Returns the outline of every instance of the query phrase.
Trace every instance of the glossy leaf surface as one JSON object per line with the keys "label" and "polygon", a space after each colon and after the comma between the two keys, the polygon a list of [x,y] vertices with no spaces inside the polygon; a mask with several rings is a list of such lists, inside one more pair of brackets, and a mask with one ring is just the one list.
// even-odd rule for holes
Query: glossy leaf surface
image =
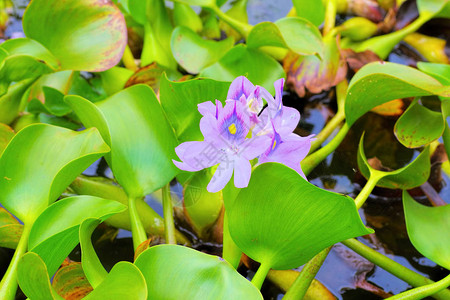
{"label": "glossy leaf surface", "polygon": [[323,56],[323,48],[322,37],[318,29],[310,22],[308,20],[296,17],[289,17],[278,20],[274,23],[270,22],[263,22],[256,25],[251,31],[247,39],[247,44],[249,48],[257,48],[263,46],[273,46],[286,48],[303,55],[316,55]]}
{"label": "glossy leaf surface", "polygon": [[20,287],[24,293],[29,299],[50,300],[61,300],[65,299],[60,296],[52,289],[46,266],[43,260],[35,253],[29,252],[24,254],[18,264],[18,280]]}
{"label": "glossy leaf surface", "polygon": [[429,63],[425,62],[419,62],[418,61],[417,66],[421,71],[426,73],[435,78],[439,81],[444,85],[450,85],[450,66],[446,64]]}
{"label": "glossy leaf surface", "polygon": [[166,76],[162,76],[160,86],[160,96],[161,104],[166,114],[168,119],[172,126],[179,141],[183,142],[199,140],[203,139],[199,126],[201,115],[198,111],[197,104],[207,101],[211,101],[214,103],[216,99],[222,101],[226,99],[228,90],[230,83],[226,82],[217,81],[209,79],[196,79],[183,82],[178,82],[170,81]]}
{"label": "glossy leaf surface", "polygon": [[140,197],[150,193],[160,188],[169,182],[177,174],[178,170],[172,162],[172,159],[176,158],[174,149],[178,145],[175,136],[153,91],[146,85],[134,85],[100,102],[94,104],[87,100],[77,96],[67,96],[66,100],[76,113],[86,127],[97,127],[105,141],[111,148],[111,152],[105,157],[117,180],[124,188],[130,197]]}
{"label": "glossy leaf surface", "polygon": [[441,113],[433,111],[420,104],[417,101],[412,103],[404,113],[400,117],[397,121],[394,128],[394,132],[397,138],[405,147],[412,148],[420,147],[428,144],[442,136],[446,125]]}
{"label": "glossy leaf surface", "polygon": [[172,52],[177,62],[188,72],[192,74],[198,74],[200,71],[216,62],[231,49],[234,43],[232,37],[221,41],[205,40],[189,28],[182,26],[174,29],[171,40],[171,46]]}
{"label": "glossy leaf surface", "polygon": [[31,230],[28,244],[30,251],[37,253],[45,262],[50,275],[53,275],[56,270],[68,255],[79,242],[79,228],[81,223],[88,218],[97,218],[102,221],[114,214],[125,210],[126,206],[116,201],[90,196],[74,196],[58,201],[47,208],[36,220]]}
{"label": "glossy leaf surface", "polygon": [[383,176],[378,182],[377,186],[393,189],[410,189],[422,185],[428,178],[430,174],[430,158],[429,147],[426,147],[413,162],[402,168],[389,172],[376,170],[372,167],[370,165],[365,155],[363,141],[364,137],[361,137],[357,159],[358,165],[359,168],[364,177],[368,179],[371,175],[371,173],[375,172]]}
{"label": "glossy leaf surface", "polygon": [[278,62],[271,57],[255,49],[251,49],[241,43],[231,49],[229,52],[216,63],[205,69],[200,74],[200,76],[222,81],[233,81],[237,76],[245,75],[253,84],[262,86],[267,89],[270,93],[274,93],[273,83],[277,80],[286,76],[283,69]]}
{"label": "glossy leaf surface", "polygon": [[[155,300],[200,299],[222,300],[229,299],[263,299],[259,291],[248,281],[238,273],[230,264],[218,257],[210,255],[185,247],[174,245],[158,245],[150,248],[141,253],[136,260],[135,264],[141,271],[146,279],[148,291],[149,299]],[[171,277],[171,281],[166,279]]]}
{"label": "glossy leaf surface", "polygon": [[293,4],[295,8],[297,15],[308,20],[316,26],[320,26],[323,22],[325,17],[325,7],[322,1],[312,1],[296,0],[292,0]]}
{"label": "glossy leaf surface", "polygon": [[403,203],[408,235],[412,243],[417,250],[426,257],[444,267],[450,270],[450,222],[448,217],[450,213],[450,205],[430,207],[417,203],[404,189],[403,194]]}
{"label": "glossy leaf surface", "polygon": [[33,0],[26,9],[23,19],[23,27],[26,36],[37,41],[47,48],[60,62],[62,69],[66,69],[90,71],[102,71],[110,68],[117,64],[122,56],[127,40],[126,24],[123,16],[118,8],[110,1],[94,0],[70,0],[66,1],[50,0]]}
{"label": "glossy leaf surface", "polygon": [[121,261],[115,265],[102,283],[83,299],[90,300],[101,300],[105,299],[116,300],[130,299],[137,300],[147,300],[147,288],[145,280],[142,274],[136,266],[129,262]]}
{"label": "glossy leaf surface", "polygon": [[[333,193],[319,188],[309,183],[293,170],[283,165],[275,163],[264,163],[254,170],[248,187],[241,190],[230,209],[227,208],[230,234],[234,241],[243,252],[253,259],[269,266],[274,269],[288,269],[295,268],[305,263],[323,249],[340,241],[348,238],[367,234],[373,232],[364,226],[360,219],[353,199],[340,194]],[[283,193],[279,192],[279,186],[283,186]]]}
{"label": "glossy leaf surface", "polygon": [[0,123],[10,124],[18,115],[20,110],[22,98],[27,89],[34,83],[34,79],[27,79],[22,81],[21,81],[10,86],[8,90],[4,95],[0,96]]}
{"label": "glossy leaf surface", "polygon": [[97,130],[93,129],[77,132],[62,128],[44,124],[34,124],[23,129],[17,133],[8,145],[0,159],[0,190],[2,190],[0,201],[9,211],[24,222],[32,221],[50,204],[55,201],[68,185],[83,171],[91,164],[105,153],[109,151],[109,147],[105,144]]}
{"label": "glossy leaf surface", "polygon": [[444,87],[435,79],[413,68],[393,63],[384,62],[382,63],[372,63],[365,66],[358,71],[352,79],[349,84],[345,106],[345,113],[347,122],[350,126],[360,117],[374,107],[389,101],[400,98],[432,95],[436,95],[450,97],[450,87]]}

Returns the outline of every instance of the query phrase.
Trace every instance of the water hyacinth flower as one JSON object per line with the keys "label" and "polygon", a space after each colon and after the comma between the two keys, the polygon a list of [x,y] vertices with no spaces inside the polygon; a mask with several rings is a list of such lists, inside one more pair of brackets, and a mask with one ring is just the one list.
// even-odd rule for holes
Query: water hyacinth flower
{"label": "water hyacinth flower", "polygon": [[[295,170],[301,175],[305,177],[300,167],[300,161],[308,154],[311,144],[311,137],[301,137],[293,133],[300,119],[300,115],[298,111],[292,108],[284,107],[282,103],[282,95],[284,78],[275,82],[276,94],[275,100],[263,87],[254,86],[246,77],[242,76],[235,79],[230,86],[224,107],[220,101],[216,100],[215,104],[210,101],[199,103],[198,109],[202,116],[200,123],[200,129],[204,137],[204,141],[195,141],[183,143],[174,149],[181,161],[173,161],[176,166],[182,170],[194,172],[217,165],[217,169],[206,189],[210,192],[217,192],[224,188],[234,174],[234,185],[239,188],[247,187],[250,179],[252,167],[250,161],[259,158],[257,163],[272,162],[279,162]],[[268,105],[263,111],[264,99]]]}

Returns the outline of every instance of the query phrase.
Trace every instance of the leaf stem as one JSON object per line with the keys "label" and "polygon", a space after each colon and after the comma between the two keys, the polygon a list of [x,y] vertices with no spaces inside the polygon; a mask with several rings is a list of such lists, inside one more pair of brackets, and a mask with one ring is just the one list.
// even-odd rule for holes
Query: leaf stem
{"label": "leaf stem", "polygon": [[238,268],[242,254],[241,250],[238,247],[231,238],[228,226],[228,219],[226,211],[225,211],[224,215],[223,228],[223,250],[222,257],[228,262],[236,269]]}
{"label": "leaf stem", "polygon": [[338,147],[348,132],[351,127],[345,122],[335,137],[326,145],[322,148],[309,155],[301,162],[301,166],[303,171],[306,176],[321,162]]}
{"label": "leaf stem", "polygon": [[253,27],[254,26],[239,21],[231,17],[225,13],[221,11],[221,9],[216,5],[211,5],[213,6],[209,7],[217,16],[237,31],[246,39],[248,35]]}
{"label": "leaf stem", "polygon": [[328,0],[325,13],[325,17],[323,31],[323,36],[326,36],[335,27],[336,13],[337,6],[336,5],[336,0]]}
{"label": "leaf stem", "polygon": [[135,250],[136,250],[138,246],[142,243],[147,240],[147,235],[144,228],[143,224],[139,216],[136,206],[136,201],[140,198],[133,197],[129,197],[128,200],[128,207],[130,219],[132,235],[133,237],[133,245]]}
{"label": "leaf stem", "polygon": [[312,153],[324,143],[325,141],[333,132],[345,119],[345,115],[343,111],[339,110],[338,111],[333,117],[325,126],[320,133],[315,136],[315,140],[312,142],[311,146],[310,153]]}
{"label": "leaf stem", "polygon": [[135,71],[139,68],[137,66],[136,64],[132,53],[130,48],[128,44],[127,44],[124,51],[122,58],[122,61],[125,67],[130,70]]}
{"label": "leaf stem", "polygon": [[259,289],[261,289],[263,283],[271,267],[270,266],[270,265],[264,262],[263,261],[251,281],[253,285],[254,285]]}
{"label": "leaf stem", "polygon": [[[349,239],[341,242],[342,244],[351,249],[371,262],[382,268],[397,277],[411,285],[415,287],[420,287],[426,285],[434,284],[434,281],[431,280],[409,269],[362,243],[355,239]],[[433,295],[434,298],[440,300],[450,299],[450,290],[441,290],[437,289],[432,291],[434,292],[426,295]],[[401,298],[388,298],[391,299],[403,299]],[[447,276],[445,280],[449,280]]]}
{"label": "leaf stem", "polygon": [[354,199],[357,209],[361,208],[362,206],[368,198],[378,182],[383,176],[382,174],[375,172],[371,172],[370,176],[368,180],[363,188],[355,199]]}
{"label": "leaf stem", "polygon": [[167,184],[167,185],[162,188],[163,202],[163,210],[165,230],[165,239],[167,244],[176,244],[175,228],[173,214],[173,208],[172,199],[170,193],[170,183]]}
{"label": "leaf stem", "polygon": [[5,300],[14,300],[16,293],[18,285],[17,278],[17,266],[20,259],[27,250],[28,240],[30,232],[32,226],[25,224],[23,228],[23,231],[16,249],[8,268],[2,279],[0,283],[0,299]]}
{"label": "leaf stem", "polygon": [[305,265],[296,279],[283,298],[283,300],[288,300],[303,299],[307,292],[309,287],[314,279],[317,273],[320,269],[328,254],[332,250],[332,245],[319,253],[314,257],[307,263]]}

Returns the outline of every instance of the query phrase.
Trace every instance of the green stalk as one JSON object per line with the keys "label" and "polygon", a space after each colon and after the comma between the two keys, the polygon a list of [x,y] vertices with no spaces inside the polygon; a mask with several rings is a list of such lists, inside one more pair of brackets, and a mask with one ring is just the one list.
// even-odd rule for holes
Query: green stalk
{"label": "green stalk", "polygon": [[335,26],[336,14],[337,5],[336,0],[328,0],[325,13],[325,17],[323,31],[323,36],[325,36],[332,31]]}
{"label": "green stalk", "polygon": [[355,204],[357,208],[358,209],[362,207],[362,206],[370,195],[373,190],[378,182],[383,176],[383,174],[381,173],[375,172],[371,172],[370,176],[368,180],[363,188],[355,199]]}
{"label": "green stalk", "polygon": [[[360,242],[355,239],[349,239],[341,242],[343,244],[368,260],[409,284],[415,287],[420,287],[426,285],[434,284],[434,281],[420,275],[378,252]],[[450,299],[450,292],[448,289],[439,291],[439,290],[433,290],[433,293],[427,294],[427,296],[432,295],[433,298],[440,300],[446,300]],[[402,299],[401,297],[396,299]]]}
{"label": "green stalk", "polygon": [[122,59],[122,61],[125,67],[130,70],[135,71],[139,68],[137,66],[136,64],[132,53],[130,48],[128,44],[127,44],[124,51]]}
{"label": "green stalk", "polygon": [[28,240],[30,232],[32,226],[24,224],[23,231],[16,249],[8,268],[2,279],[0,283],[0,299],[5,300],[14,300],[16,293],[18,285],[17,278],[17,266],[20,259],[27,250]]}
{"label": "green stalk", "polygon": [[147,235],[144,228],[143,224],[138,214],[138,212],[136,206],[136,201],[139,199],[134,197],[129,197],[128,200],[128,207],[130,219],[132,236],[133,236],[133,241],[134,249],[136,250],[140,244],[147,240]]}
{"label": "green stalk", "polygon": [[285,300],[290,300],[303,299],[307,292],[309,287],[313,281],[316,275],[332,248],[331,246],[323,250],[308,262],[301,271],[299,275],[296,279],[283,298]]}
{"label": "green stalk", "polygon": [[242,254],[241,250],[239,249],[232,239],[229,232],[228,225],[228,219],[226,211],[225,211],[224,215],[223,228],[223,252],[222,257],[228,262],[236,269],[238,268]]}
{"label": "green stalk", "polygon": [[338,147],[348,132],[351,127],[345,122],[336,136],[326,145],[324,147],[309,155],[301,162],[301,166],[303,171],[306,176],[321,162]]}
{"label": "green stalk", "polygon": [[431,295],[437,292],[446,288],[450,285],[450,275],[448,275],[448,276],[441,280],[432,284],[415,288],[404,292],[389,298],[389,299],[394,300],[419,300]]}
{"label": "green stalk", "polygon": [[255,274],[251,281],[253,285],[254,285],[259,289],[261,289],[263,283],[270,269],[270,265],[266,263],[262,263]]}
{"label": "green stalk", "polygon": [[163,200],[163,211],[165,230],[165,239],[167,244],[176,244],[175,228],[173,214],[173,208],[172,199],[170,193],[170,183],[165,186],[164,186],[162,190]]}
{"label": "green stalk", "polygon": [[209,7],[217,16],[237,31],[246,39],[248,35],[253,27],[254,26],[239,21],[233,18],[221,11],[221,9],[216,5],[212,5],[214,6]]}

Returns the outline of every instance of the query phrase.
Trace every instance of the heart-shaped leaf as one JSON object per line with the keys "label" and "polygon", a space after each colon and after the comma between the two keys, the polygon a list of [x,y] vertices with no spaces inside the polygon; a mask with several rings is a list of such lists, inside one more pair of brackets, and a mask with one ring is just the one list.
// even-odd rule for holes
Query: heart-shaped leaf
{"label": "heart-shaped leaf", "polygon": [[273,82],[285,76],[284,70],[276,60],[256,49],[251,49],[242,44],[238,44],[229,51],[216,63],[204,69],[200,74],[201,77],[206,77],[221,81],[233,81],[237,76],[245,75],[250,81],[256,85],[259,85],[265,88],[272,94],[275,92]]}
{"label": "heart-shaped leaf", "polygon": [[377,170],[372,167],[368,162],[364,150],[364,134],[361,138],[359,145],[359,149],[357,159],[359,169],[365,178],[367,179],[375,174],[380,178],[376,186],[393,189],[410,189],[422,185],[428,179],[430,172],[430,158],[429,147],[427,147],[421,152],[417,158],[406,166],[397,170],[391,171],[390,172]]}
{"label": "heart-shaped leaf", "polygon": [[50,300],[61,300],[65,299],[60,296],[52,289],[46,266],[43,260],[39,256],[37,253],[29,252],[22,256],[19,262],[17,270],[18,280],[21,289],[29,299]]}
{"label": "heart-shaped leaf", "polygon": [[14,130],[6,124],[0,123],[0,158],[2,154],[7,145],[14,135]]}
{"label": "heart-shaped leaf", "polygon": [[119,9],[111,1],[95,0],[70,0],[66,1],[52,0],[33,0],[28,6],[23,17],[23,24],[25,35],[37,41],[47,48],[60,62],[62,69],[93,71],[102,71],[110,68],[117,64],[121,58],[127,42],[127,36],[125,20]]}
{"label": "heart-shaped leaf", "polygon": [[134,85],[106,99],[95,104],[78,96],[66,96],[66,101],[73,109],[86,127],[97,127],[106,142],[111,148],[111,152],[105,157],[117,180],[124,188],[128,196],[138,198],[157,190],[169,182],[177,174],[178,170],[172,162],[172,159],[176,158],[174,150],[178,143],[173,132],[153,91],[146,85]]}
{"label": "heart-shaped leaf", "polygon": [[417,65],[418,69],[427,74],[435,78],[444,85],[450,85],[450,65],[445,64],[441,64],[424,62],[418,62]]}
{"label": "heart-shaped leaf", "polygon": [[446,0],[417,0],[417,7],[420,15],[435,15],[442,11],[446,6],[449,7],[450,3]]}
{"label": "heart-shaped leaf", "polygon": [[129,262],[122,261],[115,265],[102,283],[83,299],[88,300],[101,300],[105,299],[116,300],[130,299],[137,300],[147,300],[147,287],[146,282],[141,272],[135,265]]}
{"label": "heart-shaped leaf", "polygon": [[50,204],[55,201],[68,185],[85,169],[109,150],[96,129],[90,129],[79,132],[44,124],[33,124],[23,129],[13,137],[0,159],[0,190],[2,191],[0,201],[4,207],[25,223],[32,221]]}
{"label": "heart-shaped leaf", "polygon": [[52,282],[52,286],[59,295],[65,299],[81,299],[91,292],[93,288],[89,283],[86,278],[80,263],[78,262],[70,262],[70,263],[61,267],[57,272],[54,277]]}
{"label": "heart-shaped leaf", "polygon": [[181,26],[174,29],[172,33],[171,44],[172,53],[178,63],[188,72],[192,74],[196,74],[216,62],[226,54],[232,47],[234,43],[233,39],[230,37],[224,40],[220,41],[206,40],[202,38],[196,33],[189,28]]}
{"label": "heart-shaped leaf", "polygon": [[409,148],[417,148],[428,144],[442,136],[446,125],[441,113],[433,111],[415,101],[408,108],[397,121],[394,128],[394,132],[400,143]]}
{"label": "heart-shaped leaf", "polygon": [[360,117],[374,107],[392,100],[400,98],[423,96],[429,95],[450,96],[450,86],[444,87],[435,79],[413,68],[398,64],[385,62],[380,63],[376,62],[367,65],[360,69],[351,80],[348,88],[345,106],[345,113],[347,122],[350,126]]}
{"label": "heart-shaped leaf", "polygon": [[168,119],[172,126],[179,141],[182,142],[202,140],[203,136],[200,131],[199,125],[201,116],[197,108],[197,104],[207,101],[212,101],[226,99],[228,90],[230,83],[226,82],[217,81],[209,79],[197,79],[181,82],[174,82],[169,80],[166,76],[162,76],[160,86],[160,96],[161,104],[166,114]]}
{"label": "heart-shaped leaf", "polygon": [[23,231],[23,225],[20,224],[17,219],[16,219],[8,212],[4,208],[0,207],[0,247],[4,247],[14,249],[16,248]]}
{"label": "heart-shaped leaf", "polygon": [[[371,233],[362,223],[353,200],[346,196],[321,189],[311,184],[304,179],[295,171],[283,165],[276,163],[264,163],[254,170],[248,187],[241,190],[231,207],[227,211],[231,236],[240,249],[251,258],[274,269],[288,269],[295,268],[303,264],[325,248],[345,239]],[[284,186],[283,193],[278,192],[280,186]]]}
{"label": "heart-shaped leaf", "polygon": [[108,200],[91,196],[75,196],[66,198],[51,205],[37,218],[31,230],[28,245],[30,251],[37,253],[46,263],[49,275],[53,275],[57,269],[68,255],[79,242],[79,228],[81,223],[88,218],[98,218],[100,222],[112,215],[126,210],[126,206],[116,201]]}
{"label": "heart-shaped leaf", "polygon": [[[218,257],[210,255],[185,247],[174,245],[159,245],[150,248],[141,253],[136,260],[135,264],[142,272],[147,282],[148,294],[152,300],[201,299],[212,299],[217,300],[224,299],[263,299],[258,289],[238,273],[229,263]],[[166,279],[170,277],[170,282]]]}
{"label": "heart-shaped leaf", "polygon": [[316,55],[322,57],[324,46],[322,40],[322,36],[317,28],[312,23],[305,19],[297,17],[288,17],[280,19],[274,23],[270,22],[263,22],[256,25],[250,32],[247,39],[247,44],[249,48],[257,48],[263,46],[272,46],[286,48],[302,55]]}
{"label": "heart-shaped leaf", "polygon": [[418,203],[404,189],[403,194],[403,204],[408,235],[412,243],[417,250],[426,257],[440,265],[450,270],[450,239],[447,238],[450,236],[450,224],[448,216],[450,215],[450,205],[434,207],[428,207]]}
{"label": "heart-shaped leaf", "polygon": [[37,77],[37,76],[55,71],[59,67],[59,63],[53,55],[43,46],[34,40],[26,38],[20,38],[16,39],[11,39],[1,44],[1,48],[5,50],[8,55],[3,61],[0,70],[0,95],[5,93],[10,83],[20,81],[24,79]]}

